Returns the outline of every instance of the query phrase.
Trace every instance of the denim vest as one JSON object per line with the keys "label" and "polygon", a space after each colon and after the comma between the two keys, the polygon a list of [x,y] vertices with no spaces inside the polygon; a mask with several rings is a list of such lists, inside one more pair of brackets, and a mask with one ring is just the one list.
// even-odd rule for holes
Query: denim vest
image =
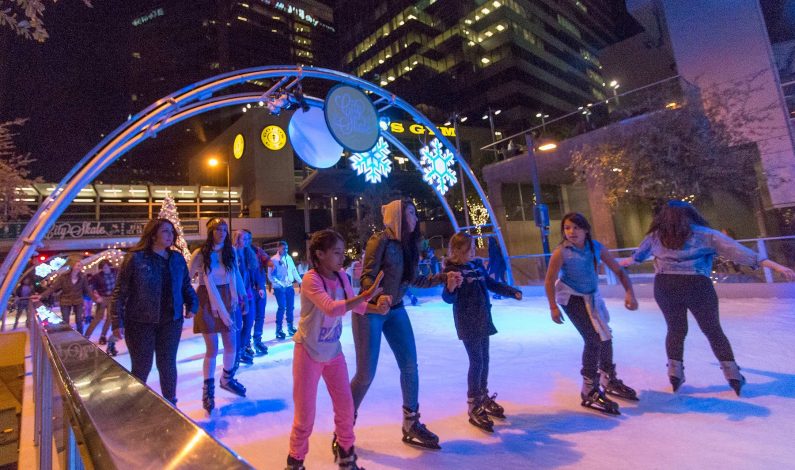
{"label": "denim vest", "polygon": [[[564,241],[561,245],[561,252],[563,260],[560,272],[560,280],[576,291],[585,294],[592,294],[598,289],[598,277],[596,269],[598,265],[603,247],[600,243],[594,240],[593,243],[594,251],[592,251],[587,241],[582,249],[577,247],[569,241]],[[596,260],[596,267],[594,260]]]}

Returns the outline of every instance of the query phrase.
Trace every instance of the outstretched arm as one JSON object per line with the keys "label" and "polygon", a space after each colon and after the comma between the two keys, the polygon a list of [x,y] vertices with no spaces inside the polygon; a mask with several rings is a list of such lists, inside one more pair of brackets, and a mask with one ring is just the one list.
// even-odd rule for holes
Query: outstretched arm
{"label": "outstretched arm", "polygon": [[638,308],[638,304],[631,281],[625,270],[618,264],[610,252],[603,248],[600,252],[600,257],[604,264],[616,274],[625,290],[625,307],[629,310],[635,310]]}

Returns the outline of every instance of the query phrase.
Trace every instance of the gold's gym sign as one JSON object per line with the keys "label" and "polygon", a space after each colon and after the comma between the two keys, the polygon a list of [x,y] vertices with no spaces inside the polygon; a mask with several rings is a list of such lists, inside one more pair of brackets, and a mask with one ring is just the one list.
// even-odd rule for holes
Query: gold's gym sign
{"label": "gold's gym sign", "polygon": [[[407,131],[413,134],[420,135],[428,134],[431,135],[436,135],[431,129],[419,124],[413,124],[407,125],[402,122],[392,122],[389,126],[390,132],[393,134],[401,134]],[[438,127],[444,137],[455,137],[455,127],[450,127],[438,126]]]}
{"label": "gold's gym sign", "polygon": [[280,150],[285,146],[287,139],[285,132],[279,126],[273,125],[269,125],[262,130],[261,137],[261,141],[265,147],[271,150]]}

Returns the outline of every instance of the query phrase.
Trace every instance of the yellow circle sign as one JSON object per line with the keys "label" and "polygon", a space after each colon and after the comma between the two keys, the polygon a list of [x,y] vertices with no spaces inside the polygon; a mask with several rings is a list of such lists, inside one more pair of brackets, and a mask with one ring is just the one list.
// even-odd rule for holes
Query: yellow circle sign
{"label": "yellow circle sign", "polygon": [[244,138],[242,134],[237,134],[234,140],[233,147],[233,154],[236,159],[240,159],[243,155],[245,148],[245,142]]}
{"label": "yellow circle sign", "polygon": [[271,125],[264,128],[261,134],[261,139],[264,146],[271,150],[280,150],[286,145],[286,135],[283,129],[275,125]]}

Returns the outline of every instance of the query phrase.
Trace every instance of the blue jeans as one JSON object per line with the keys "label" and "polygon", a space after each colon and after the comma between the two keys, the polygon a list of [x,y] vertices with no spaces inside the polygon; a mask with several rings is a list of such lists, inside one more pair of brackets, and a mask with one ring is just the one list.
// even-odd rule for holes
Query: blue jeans
{"label": "blue jeans", "polygon": [[488,391],[489,347],[489,336],[485,336],[481,338],[467,339],[463,340],[464,345],[469,359],[468,380],[468,390],[467,394],[468,398],[475,398],[486,395]]}
{"label": "blue jeans", "polygon": [[242,327],[240,331],[238,345],[238,349],[242,351],[251,345],[251,339],[252,327],[254,322],[256,301],[252,298],[251,300],[246,300],[247,304],[247,314],[242,316]]}
{"label": "blue jeans", "polygon": [[379,356],[382,332],[386,339],[397,361],[400,372],[400,381],[404,407],[415,412],[418,408],[418,372],[416,346],[411,324],[405,309],[402,305],[392,308],[386,315],[370,314],[360,315],[354,314],[352,318],[353,334],[356,353],[356,373],[351,382],[351,386],[355,409],[358,409],[375,375]]}
{"label": "blue jeans", "polygon": [[273,291],[278,305],[276,315],[276,326],[277,330],[281,330],[285,314],[286,312],[286,318],[288,325],[292,325],[293,323],[294,300],[295,292],[292,286],[287,287],[274,287]]}
{"label": "blue jeans", "polygon": [[264,327],[265,317],[265,311],[267,303],[267,296],[260,298],[257,292],[254,298],[255,312],[253,328],[253,336],[256,341],[261,341]]}

